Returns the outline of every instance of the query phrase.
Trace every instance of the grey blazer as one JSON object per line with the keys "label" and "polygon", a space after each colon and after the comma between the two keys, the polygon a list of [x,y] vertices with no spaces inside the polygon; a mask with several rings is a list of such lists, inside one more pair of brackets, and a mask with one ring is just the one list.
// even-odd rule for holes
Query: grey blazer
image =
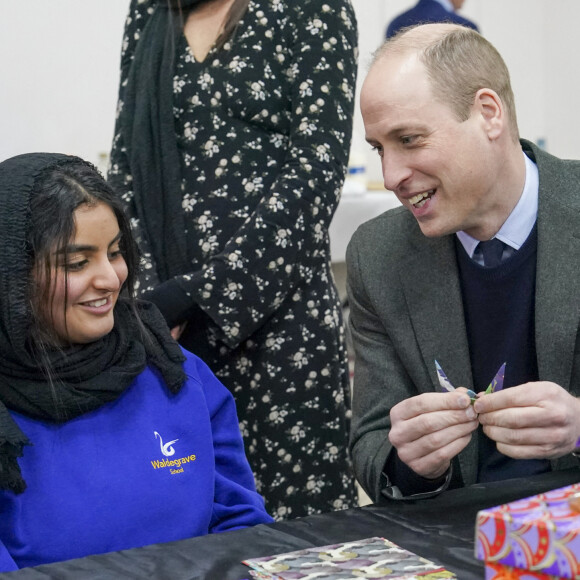
{"label": "grey blazer", "polygon": [[[461,379],[463,387],[472,388],[472,377],[453,237],[428,238],[423,235],[414,217],[406,208],[395,208],[360,226],[353,236],[347,250],[347,288],[351,312],[349,322],[355,348],[355,366],[351,449],[356,477],[368,494],[376,501],[380,498],[382,470],[391,448],[388,438],[390,408],[405,398],[439,389],[434,360],[438,360],[452,381]],[[538,243],[536,285],[535,329],[539,378],[559,384],[576,396],[580,396],[580,162],[559,160],[522,139],[522,148],[537,164],[539,171]],[[476,483],[478,459],[477,432],[458,457],[464,485]],[[552,461],[552,469],[564,469],[578,463],[571,455]]]}

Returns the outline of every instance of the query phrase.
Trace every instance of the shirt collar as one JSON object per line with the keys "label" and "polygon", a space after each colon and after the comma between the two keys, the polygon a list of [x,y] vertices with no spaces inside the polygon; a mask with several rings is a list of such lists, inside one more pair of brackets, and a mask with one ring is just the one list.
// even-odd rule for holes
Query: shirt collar
{"label": "shirt collar", "polygon": [[[518,251],[529,235],[536,221],[538,209],[539,176],[537,167],[533,161],[524,154],[526,173],[524,188],[518,202],[498,232],[494,237],[499,239],[503,242]],[[459,231],[456,235],[471,258],[479,241],[463,231]]]}
{"label": "shirt collar", "polygon": [[455,10],[453,5],[451,1],[449,0],[434,0],[437,2],[447,11],[450,12],[454,12]]}

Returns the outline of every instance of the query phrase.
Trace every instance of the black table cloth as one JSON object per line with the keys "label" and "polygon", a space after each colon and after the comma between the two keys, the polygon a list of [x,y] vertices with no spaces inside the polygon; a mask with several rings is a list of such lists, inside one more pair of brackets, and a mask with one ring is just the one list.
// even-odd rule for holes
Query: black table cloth
{"label": "black table cloth", "polygon": [[[361,539],[374,536],[382,536],[409,550],[438,563],[455,572],[460,580],[484,580],[484,565],[474,557],[475,525],[477,511],[580,481],[580,468],[546,474],[529,478],[482,484],[446,492],[435,498],[411,502],[390,501],[377,505],[296,519],[247,529],[100,555],[35,567],[1,575],[9,580],[80,580],[158,579],[177,580],[238,580],[250,578],[249,568],[240,562],[245,559],[276,554],[305,548]],[[179,518],[179,513],[166,516]]]}

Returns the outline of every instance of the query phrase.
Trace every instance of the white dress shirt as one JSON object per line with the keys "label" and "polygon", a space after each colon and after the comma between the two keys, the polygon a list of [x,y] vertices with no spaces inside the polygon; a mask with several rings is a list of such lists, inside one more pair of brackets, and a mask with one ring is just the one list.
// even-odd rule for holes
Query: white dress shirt
{"label": "white dress shirt", "polygon": [[[494,237],[505,243],[507,247],[504,251],[503,259],[507,258],[520,248],[528,237],[537,219],[538,205],[539,179],[538,169],[534,162],[522,153],[525,159],[526,175],[522,193],[518,202],[498,232]],[[470,257],[482,264],[482,257],[478,254],[474,254],[479,241],[463,231],[455,233]]]}

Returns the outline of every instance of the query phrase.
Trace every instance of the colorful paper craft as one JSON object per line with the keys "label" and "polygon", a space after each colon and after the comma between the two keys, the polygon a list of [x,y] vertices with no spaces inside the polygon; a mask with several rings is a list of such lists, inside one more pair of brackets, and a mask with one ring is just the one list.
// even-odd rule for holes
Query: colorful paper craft
{"label": "colorful paper craft", "polygon": [[373,537],[357,541],[319,547],[315,547],[277,555],[246,560],[243,563],[252,568],[251,573],[253,577],[265,580],[361,580],[365,579],[386,580],[419,580],[456,579],[455,575],[435,563],[406,550],[383,538]]}
{"label": "colorful paper craft", "polygon": [[[487,394],[494,392],[500,391],[503,387],[506,363],[503,363],[487,388],[485,392]],[[435,360],[435,364],[439,382],[442,392],[452,392],[456,389],[449,380],[442,368],[439,364],[437,360]],[[467,390],[467,393],[471,400],[472,405],[477,398],[476,393],[471,390]]]}

